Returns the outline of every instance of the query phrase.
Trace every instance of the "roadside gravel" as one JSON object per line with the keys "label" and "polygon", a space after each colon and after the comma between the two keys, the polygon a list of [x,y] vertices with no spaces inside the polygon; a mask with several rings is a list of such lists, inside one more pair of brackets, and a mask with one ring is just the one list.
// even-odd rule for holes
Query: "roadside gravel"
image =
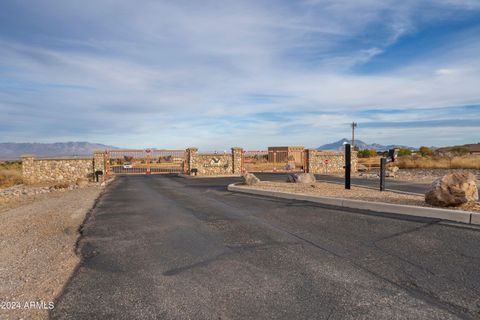
{"label": "roadside gravel", "polygon": [[[399,169],[396,173],[394,178],[389,177],[397,181],[401,181],[417,183],[430,183],[437,179],[442,177],[447,174],[466,171],[471,173],[475,175],[480,178],[480,170],[470,169]],[[379,179],[379,170],[377,169],[366,172],[359,172],[354,174],[353,176],[366,179]]]}
{"label": "roadside gravel", "polygon": [[[354,186],[351,190],[346,190],[343,185],[323,182],[317,182],[309,184],[278,182],[263,181],[251,187],[265,190],[285,192],[300,193],[310,195],[337,198],[342,198],[359,200],[375,202],[379,202],[417,206],[432,207],[425,203],[424,197],[420,195],[404,194],[386,191],[382,192],[376,190]],[[461,208],[460,209],[471,211],[476,211],[480,212],[480,204],[476,204]]]}
{"label": "roadside gravel", "polygon": [[479,177],[480,177],[480,170],[470,169],[401,169],[397,172],[395,180],[406,181],[411,182],[430,183],[439,178],[447,174],[466,171],[471,173]]}
{"label": "roadside gravel", "polygon": [[23,201],[9,202],[0,206],[0,304],[0,319],[47,319],[49,307],[61,290],[80,260],[75,253],[75,245],[79,234],[78,229],[103,189],[97,185],[90,185],[83,188],[54,192],[27,197]]}

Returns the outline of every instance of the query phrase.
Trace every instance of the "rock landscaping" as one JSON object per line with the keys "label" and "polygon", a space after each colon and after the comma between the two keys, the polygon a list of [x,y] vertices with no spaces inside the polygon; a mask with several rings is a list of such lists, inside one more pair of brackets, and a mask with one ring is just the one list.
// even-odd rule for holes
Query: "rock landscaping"
{"label": "rock landscaping", "polygon": [[243,174],[244,184],[249,185],[255,185],[260,182],[260,179],[253,174],[251,173],[246,173],[244,176]]}
{"label": "rock landscaping", "polygon": [[96,185],[93,183],[89,183],[88,181],[80,180],[76,183],[58,183],[53,185],[47,186],[36,186],[26,185],[22,184],[13,186],[8,188],[0,189],[0,211],[2,211],[27,202],[32,201],[45,195],[54,192],[64,192],[80,188],[86,187],[90,185]]}
{"label": "rock landscaping", "polygon": [[454,173],[448,174],[438,179],[433,182],[430,190],[425,194],[425,201],[432,206],[445,207],[459,206],[471,203],[476,203],[479,199],[476,175],[468,172],[456,172]]}
{"label": "rock landscaping", "polygon": [[[338,184],[323,182],[307,183],[309,184],[299,183],[275,182],[266,181],[262,181],[251,188],[274,191],[295,193],[325,197],[351,199],[367,201],[388,203],[427,207],[432,207],[425,202],[424,196],[421,195],[407,194],[386,191],[382,192],[376,190],[360,187],[354,187],[349,190],[344,189],[344,186]],[[477,202],[458,207],[454,209],[480,212],[480,204]]]}
{"label": "rock landscaping", "polygon": [[295,174],[289,174],[286,181],[290,183],[302,183],[306,184],[311,183],[315,183],[316,181],[315,175],[312,173],[297,173]]}

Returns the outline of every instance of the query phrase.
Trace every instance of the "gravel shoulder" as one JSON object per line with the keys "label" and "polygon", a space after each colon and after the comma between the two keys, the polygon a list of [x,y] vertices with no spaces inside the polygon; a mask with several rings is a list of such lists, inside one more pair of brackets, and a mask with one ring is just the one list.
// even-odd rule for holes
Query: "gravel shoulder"
{"label": "gravel shoulder", "polygon": [[[367,201],[419,206],[426,207],[432,207],[426,204],[423,196],[411,194],[404,194],[386,191],[382,192],[375,190],[356,186],[349,190],[346,190],[343,185],[325,182],[317,182],[309,184],[278,182],[263,181],[250,187],[253,188],[274,191],[287,192],[326,197],[351,199]],[[463,207],[458,209],[480,212],[480,203]]]}
{"label": "gravel shoulder", "polygon": [[79,234],[79,228],[85,219],[87,214],[94,205],[103,188],[97,185],[90,185],[83,188],[23,197],[19,200],[0,203],[0,258],[0,319],[47,319],[49,308],[55,297],[59,295],[79,261],[75,251],[75,247]]}
{"label": "gravel shoulder", "polygon": [[[401,169],[396,172],[394,180],[397,181],[407,182],[422,183],[431,183],[437,179],[445,175],[450,173],[467,171],[479,177],[480,177],[480,170],[470,169]],[[379,174],[379,170],[371,170],[373,171],[362,173],[355,173],[354,176],[356,177],[368,179],[378,179]]]}

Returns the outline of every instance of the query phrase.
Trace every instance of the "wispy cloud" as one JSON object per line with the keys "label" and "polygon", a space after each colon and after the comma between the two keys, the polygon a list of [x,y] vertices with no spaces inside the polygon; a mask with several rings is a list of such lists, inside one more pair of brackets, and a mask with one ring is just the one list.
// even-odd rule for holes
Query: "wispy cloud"
{"label": "wispy cloud", "polygon": [[409,129],[424,133],[443,127],[457,143],[478,140],[479,108],[467,109],[463,105],[480,105],[480,61],[480,4],[476,1],[395,1],[373,0],[355,1],[311,0],[298,2],[242,1],[178,1],[142,2],[104,1],[79,4],[55,1],[26,5],[17,1],[4,1],[0,7],[0,110],[0,134],[5,141],[93,140],[121,146],[184,147],[194,145],[211,149],[239,145],[250,147],[289,143],[313,146],[348,135],[348,122],[354,119],[359,122],[366,140],[419,145],[418,136],[428,137],[432,144],[443,144],[444,135],[408,134]]}

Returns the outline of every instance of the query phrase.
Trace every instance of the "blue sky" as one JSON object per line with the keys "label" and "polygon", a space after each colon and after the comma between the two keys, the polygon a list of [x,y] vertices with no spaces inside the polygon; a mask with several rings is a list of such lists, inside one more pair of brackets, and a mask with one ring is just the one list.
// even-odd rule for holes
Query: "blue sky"
{"label": "blue sky", "polygon": [[358,121],[357,138],[372,143],[435,146],[480,142],[480,0],[392,1],[387,0],[221,1],[49,1],[2,0],[0,7],[0,142],[90,141],[125,147],[182,148],[192,146],[210,150],[240,146],[250,149],[259,149],[271,145],[302,145],[313,147],[350,136],[349,122]]}

